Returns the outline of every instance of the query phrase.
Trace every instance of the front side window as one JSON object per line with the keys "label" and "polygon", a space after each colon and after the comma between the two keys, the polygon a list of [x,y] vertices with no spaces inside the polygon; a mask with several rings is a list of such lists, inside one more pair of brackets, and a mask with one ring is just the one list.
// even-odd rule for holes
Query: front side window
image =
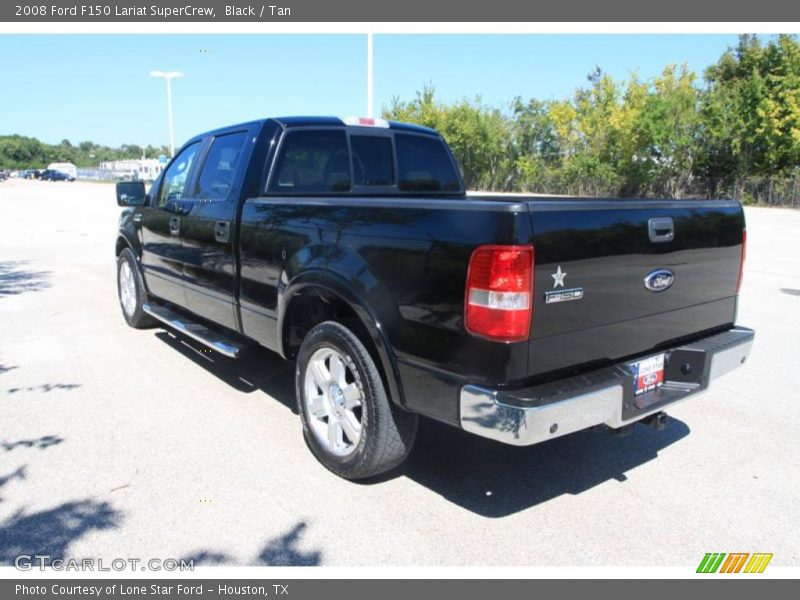
{"label": "front side window", "polygon": [[346,192],[350,190],[350,167],[347,146],[346,133],[342,130],[303,130],[287,132],[270,186],[271,192],[284,193],[325,193]]}
{"label": "front side window", "polygon": [[158,202],[158,207],[161,208],[165,206],[170,202],[182,200],[186,196],[187,192],[186,188],[190,172],[200,146],[199,142],[195,142],[183,150],[170,165],[167,169],[164,175]]}
{"label": "front side window", "polygon": [[227,199],[234,183],[235,176],[247,137],[247,132],[237,132],[216,137],[213,141],[204,163],[198,180],[197,191],[197,198],[208,201],[223,201]]}

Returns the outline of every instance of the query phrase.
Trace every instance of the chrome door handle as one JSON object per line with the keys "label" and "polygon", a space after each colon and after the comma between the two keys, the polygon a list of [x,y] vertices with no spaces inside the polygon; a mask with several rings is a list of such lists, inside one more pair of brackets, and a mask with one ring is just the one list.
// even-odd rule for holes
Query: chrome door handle
{"label": "chrome door handle", "polygon": [[216,221],[214,227],[215,241],[222,243],[227,243],[230,238],[230,223],[227,221]]}
{"label": "chrome door handle", "polygon": [[176,236],[180,235],[180,217],[174,216],[169,218],[169,226],[170,234]]}

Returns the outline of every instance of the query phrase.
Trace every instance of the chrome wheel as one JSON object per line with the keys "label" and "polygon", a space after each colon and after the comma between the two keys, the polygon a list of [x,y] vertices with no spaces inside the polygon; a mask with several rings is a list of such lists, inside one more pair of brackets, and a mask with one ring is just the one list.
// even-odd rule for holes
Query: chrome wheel
{"label": "chrome wheel", "polygon": [[122,262],[119,272],[119,290],[120,300],[125,313],[129,318],[133,315],[136,309],[137,297],[136,283],[133,271],[129,262],[126,260]]}
{"label": "chrome wheel", "polygon": [[304,380],[303,399],[310,427],[315,437],[327,450],[338,456],[347,456],[357,448],[362,432],[362,424],[364,396],[358,374],[352,360],[329,346],[315,351],[308,362]]}

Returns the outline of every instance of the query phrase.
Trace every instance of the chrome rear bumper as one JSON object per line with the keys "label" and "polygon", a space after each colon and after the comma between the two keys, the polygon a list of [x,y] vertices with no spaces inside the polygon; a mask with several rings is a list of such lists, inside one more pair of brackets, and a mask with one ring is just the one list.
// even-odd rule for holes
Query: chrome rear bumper
{"label": "chrome rear bumper", "polygon": [[711,381],[731,371],[745,362],[752,347],[755,331],[736,326],[731,330],[704,338],[696,342],[662,351],[666,354],[665,383],[656,390],[635,396],[633,375],[626,362],[590,373],[516,391],[495,390],[475,385],[464,385],[460,392],[460,420],[463,430],[509,444],[522,446],[534,444],[595,426],[605,426],[615,429],[634,423],[707,389]]}

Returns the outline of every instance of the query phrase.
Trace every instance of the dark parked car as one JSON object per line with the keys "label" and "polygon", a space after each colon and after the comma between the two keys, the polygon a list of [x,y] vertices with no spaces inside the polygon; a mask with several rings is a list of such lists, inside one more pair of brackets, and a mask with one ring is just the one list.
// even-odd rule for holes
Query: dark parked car
{"label": "dark parked car", "polygon": [[48,169],[41,173],[40,179],[44,181],[75,181],[74,177],[66,173],[60,171]]}
{"label": "dark parked car", "polygon": [[306,441],[318,460],[340,476],[356,480],[386,471],[404,460],[414,441],[419,414],[507,444],[529,445],[595,426],[625,433],[637,423],[663,428],[666,408],[706,389],[712,380],[743,364],[749,353],[755,332],[735,324],[745,250],[745,224],[742,206],[734,201],[559,198],[530,196],[468,195],[449,148],[435,130],[372,119],[292,117],[246,123],[199,135],[184,145],[146,194],[143,182],[118,183],[116,200],[123,207],[116,246],[119,297],[124,318],[133,328],[164,324],[226,356],[236,358],[250,345],[261,345],[296,363],[296,396]]}

